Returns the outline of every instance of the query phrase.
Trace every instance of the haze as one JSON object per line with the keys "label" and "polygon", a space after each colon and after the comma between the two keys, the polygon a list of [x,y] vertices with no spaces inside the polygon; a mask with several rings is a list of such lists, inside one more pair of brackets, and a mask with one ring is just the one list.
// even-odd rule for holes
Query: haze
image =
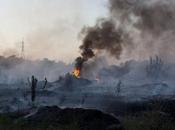
{"label": "haze", "polygon": [[25,42],[25,54],[26,58],[31,59],[36,59],[47,58],[57,60],[62,60],[66,62],[72,62],[79,53],[78,46],[82,43],[78,39],[78,34],[83,26],[93,25],[98,17],[104,17],[107,12],[106,4],[106,0],[59,0],[0,0],[0,36],[0,41],[1,55],[11,55],[13,54],[20,55],[20,42],[23,38]]}

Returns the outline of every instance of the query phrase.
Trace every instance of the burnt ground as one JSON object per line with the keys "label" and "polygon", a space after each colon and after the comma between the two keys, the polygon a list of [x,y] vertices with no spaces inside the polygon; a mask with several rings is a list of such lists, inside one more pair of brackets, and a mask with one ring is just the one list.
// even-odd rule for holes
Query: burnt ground
{"label": "burnt ground", "polygon": [[122,126],[127,130],[174,130],[175,128],[175,100],[173,99],[163,99],[159,97],[160,98],[156,98],[148,100],[149,101],[127,103],[121,102],[114,102],[109,105],[107,110],[109,113],[113,113],[122,123]]}
{"label": "burnt ground", "polygon": [[175,130],[175,100],[171,99],[154,98],[148,101],[127,103],[116,101],[118,102],[114,102],[107,106],[107,109],[103,112],[96,110],[91,109],[73,108],[68,108],[62,109],[56,106],[49,106],[37,108],[28,109],[20,111],[9,113],[0,114],[0,128],[3,130],[62,130],[123,130],[121,129],[130,130]]}
{"label": "burnt ground", "polygon": [[175,117],[175,100],[173,99],[154,98],[146,101],[130,102],[125,102],[115,101],[111,103],[108,106],[106,110],[108,113],[112,113],[116,116],[135,115],[133,114],[135,114],[143,112],[152,111],[160,111],[169,115],[173,117]]}
{"label": "burnt ground", "polygon": [[59,107],[55,106],[45,106],[47,107],[35,108],[21,111],[10,113],[5,113],[0,115],[0,129],[5,130],[121,130],[123,129],[118,119],[110,115],[97,110],[90,109],[72,108],[60,109]]}
{"label": "burnt ground", "polygon": [[[135,87],[131,86],[124,86],[122,89],[120,94],[118,96],[114,91],[115,89],[111,87],[101,86],[87,86],[91,83],[87,80],[79,79],[75,79],[68,76],[66,80],[62,80],[54,83],[45,90],[38,88],[36,101],[38,108],[29,109],[28,101],[30,101],[30,90],[26,94],[21,90],[2,90],[0,95],[3,102],[1,102],[2,109],[4,113],[0,114],[0,130],[69,130],[116,130],[120,129],[131,130],[175,130],[175,100],[174,96],[170,96],[165,94],[166,90],[172,90],[169,87],[163,84],[147,84],[140,87],[140,85]],[[11,110],[18,110],[17,112],[7,111],[6,106],[7,104],[8,108],[16,108]],[[158,93],[163,94],[158,96],[153,96]],[[60,107],[52,106],[56,105]],[[64,107],[66,109],[60,109]],[[9,94],[11,96],[9,99]],[[166,92],[169,94],[169,91]]]}

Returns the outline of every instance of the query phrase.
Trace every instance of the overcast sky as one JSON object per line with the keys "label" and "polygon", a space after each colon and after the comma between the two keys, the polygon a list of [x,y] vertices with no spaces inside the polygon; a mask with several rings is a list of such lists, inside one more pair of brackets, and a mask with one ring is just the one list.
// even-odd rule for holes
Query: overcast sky
{"label": "overcast sky", "polygon": [[[78,41],[78,34],[83,26],[93,25],[98,17],[106,16],[107,12],[107,0],[0,0],[0,48],[1,54],[15,53],[19,52],[20,44],[20,40],[24,37],[25,45],[25,53],[26,57],[36,59],[46,57],[51,59],[62,60],[69,62],[73,61],[76,56],[78,56],[78,47],[82,41]],[[17,52],[14,50],[17,49]]]}

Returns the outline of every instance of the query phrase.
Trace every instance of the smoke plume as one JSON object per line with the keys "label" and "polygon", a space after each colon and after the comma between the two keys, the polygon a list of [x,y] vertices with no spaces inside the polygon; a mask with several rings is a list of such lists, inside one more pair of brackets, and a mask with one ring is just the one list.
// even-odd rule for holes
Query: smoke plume
{"label": "smoke plume", "polygon": [[163,59],[171,59],[174,57],[174,53],[172,53],[175,49],[174,37],[175,29],[175,2],[172,0],[162,1],[164,0],[109,0],[109,15],[105,18],[98,20],[95,26],[83,28],[81,34],[83,35],[82,44],[80,47],[81,52],[81,56],[78,61],[76,65],[80,65],[82,69],[82,64],[97,55],[102,51],[106,51],[114,57],[119,60],[127,60],[134,59],[138,60],[147,58],[154,55],[158,55]]}
{"label": "smoke plume", "polygon": [[80,68],[81,69],[84,62],[89,60],[89,59],[94,57],[100,50],[105,50],[109,52],[110,54],[114,56],[118,59],[120,58],[120,55],[122,51],[122,33],[120,30],[116,30],[115,27],[115,23],[113,23],[113,21],[102,19],[103,20],[99,20],[97,24],[93,27],[84,28],[82,32],[85,36],[83,40],[83,44],[80,47],[81,53],[81,57],[77,58],[77,62],[76,67]]}
{"label": "smoke plume", "polygon": [[22,83],[26,83],[28,78],[30,78],[33,74],[39,80],[44,80],[45,76],[46,77],[48,81],[55,81],[59,79],[59,77],[67,72],[71,71],[73,67],[72,64],[66,64],[63,62],[58,62],[50,60],[45,58],[46,59],[31,61],[33,60],[27,60],[17,57],[13,55],[8,57],[0,56],[0,84],[11,84],[18,83],[18,84]]}

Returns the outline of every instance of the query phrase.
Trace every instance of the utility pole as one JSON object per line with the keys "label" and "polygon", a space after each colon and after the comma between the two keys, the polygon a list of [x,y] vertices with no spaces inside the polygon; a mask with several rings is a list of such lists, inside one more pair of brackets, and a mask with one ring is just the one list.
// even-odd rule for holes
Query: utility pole
{"label": "utility pole", "polygon": [[21,44],[21,58],[25,59],[23,58],[25,58],[25,54],[24,50],[25,52],[24,47],[24,39],[22,39]]}

